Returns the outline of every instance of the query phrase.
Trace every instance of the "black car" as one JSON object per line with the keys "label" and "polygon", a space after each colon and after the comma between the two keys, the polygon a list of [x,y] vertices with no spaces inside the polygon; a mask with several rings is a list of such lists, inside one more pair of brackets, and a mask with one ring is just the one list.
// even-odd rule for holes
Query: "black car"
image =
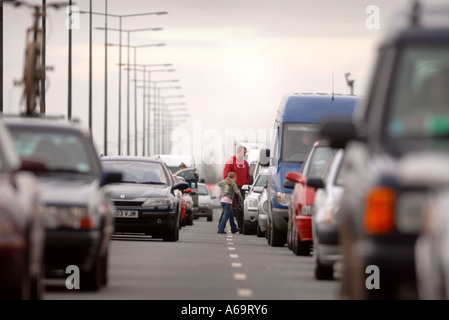
{"label": "black car", "polygon": [[119,156],[106,156],[101,158],[102,165],[105,170],[122,172],[123,180],[119,183],[111,185],[112,196],[116,208],[115,219],[115,233],[143,233],[154,238],[161,238],[165,241],[179,241],[179,230],[181,226],[182,191],[190,186],[185,182],[175,182],[171,172],[163,161],[157,157]]}
{"label": "black car", "polygon": [[36,178],[31,172],[41,164],[21,161],[15,149],[12,139],[2,120],[0,124],[0,262],[0,299],[42,299],[44,291],[44,250],[45,232],[43,220],[43,206],[39,194]]}
{"label": "black car", "polygon": [[26,118],[5,118],[5,122],[13,137],[16,149],[24,161],[38,161],[43,164],[40,169],[36,171],[40,193],[45,204],[45,220],[46,234],[45,263],[48,277],[53,275],[55,271],[65,270],[69,266],[73,265],[78,267],[80,271],[80,289],[96,290],[107,283],[108,261],[108,251],[110,239],[113,231],[114,207],[111,198],[104,185],[110,182],[120,180],[120,174],[104,172],[89,132],[81,128],[78,124],[54,120],[47,120],[34,117]]}
{"label": "black car", "polygon": [[[423,226],[423,209],[431,175],[426,174],[427,167],[419,167],[419,160],[423,154],[447,153],[449,149],[449,72],[449,25],[436,24],[430,26],[425,23],[433,18],[416,3],[404,26],[388,36],[379,47],[371,85],[359,115],[353,122],[333,120],[323,125],[322,133],[330,138],[333,146],[346,148],[342,171],[345,181],[345,189],[341,201],[341,223],[340,234],[343,256],[342,297],[352,299],[416,299],[417,295],[414,250],[416,240]],[[427,179],[407,179],[418,172]],[[415,163],[412,170],[408,169],[411,158]]]}

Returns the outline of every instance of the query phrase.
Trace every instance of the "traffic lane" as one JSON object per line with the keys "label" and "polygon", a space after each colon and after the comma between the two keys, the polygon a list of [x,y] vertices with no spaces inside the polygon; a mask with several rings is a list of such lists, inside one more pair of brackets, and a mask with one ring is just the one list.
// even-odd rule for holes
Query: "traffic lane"
{"label": "traffic lane", "polygon": [[241,265],[239,272],[247,275],[245,286],[249,288],[253,291],[252,299],[263,300],[285,300],[289,299],[296,300],[325,300],[338,299],[338,292],[340,284],[338,280],[321,280],[319,281],[314,278],[314,264],[312,256],[307,257],[294,255],[287,247],[272,247],[268,245],[266,239],[253,236],[244,236],[240,234],[234,234],[233,241],[234,252],[238,254]]}
{"label": "traffic lane", "polygon": [[[180,231],[180,240],[176,242],[167,242],[142,236],[114,236],[110,249],[109,284],[96,293],[80,290],[67,290],[63,279],[57,280],[47,280],[47,290],[45,298],[49,300],[69,299],[100,300],[137,300],[141,299],[154,300],[222,300],[259,299],[331,299],[336,283],[331,281],[318,282],[313,280],[312,257],[296,257],[286,248],[275,248],[268,246],[265,239],[239,234],[217,234],[218,220],[222,210],[215,209],[213,222],[207,222],[205,217],[194,221],[195,225],[183,227]],[[239,259],[232,258],[230,254],[238,254]]]}

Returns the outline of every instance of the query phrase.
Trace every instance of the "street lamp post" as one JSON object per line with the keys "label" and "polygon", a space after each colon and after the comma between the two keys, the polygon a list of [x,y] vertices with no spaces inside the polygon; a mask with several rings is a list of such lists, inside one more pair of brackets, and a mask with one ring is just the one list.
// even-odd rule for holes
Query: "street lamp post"
{"label": "street lamp post", "polygon": [[[155,15],[164,15],[169,13],[164,11],[154,12],[150,12],[130,14],[121,15],[96,12],[92,12],[92,0],[90,0],[90,6],[89,11],[79,11],[79,13],[84,14],[88,13],[90,15],[89,40],[89,129],[92,130],[92,14],[101,15],[107,17],[115,17],[119,18],[119,32],[120,30],[119,39],[120,46],[119,55],[120,64],[121,64],[122,54],[121,46],[122,42],[122,19],[127,18],[140,16]],[[118,92],[119,98],[118,140],[121,141],[121,76],[121,68],[119,68],[119,88]],[[118,143],[118,153],[121,154],[121,143]],[[107,40],[104,41],[107,43]]]}
{"label": "street lamp post", "polygon": [[[134,46],[130,46],[130,34],[133,32],[152,31],[156,31],[163,30],[160,28],[147,28],[139,29],[125,30],[121,28],[120,29],[112,28],[108,28],[108,30],[115,31],[120,31],[120,38],[122,32],[127,32],[127,40],[128,44],[125,46],[128,48],[127,59],[128,70],[127,75],[127,155],[130,155],[130,90],[129,83],[130,85],[129,76],[130,54],[130,48]],[[165,44],[158,44],[154,45],[142,45],[142,47],[147,46],[159,46]],[[121,113],[121,107],[119,104],[119,113]],[[100,27],[97,27],[98,30],[104,30]],[[122,46],[120,42],[120,52]],[[119,85],[121,88],[121,81]],[[121,121],[120,117],[118,121]],[[119,128],[121,125],[119,122]],[[120,73],[119,76],[120,78]],[[137,154],[137,149],[136,152]]]}

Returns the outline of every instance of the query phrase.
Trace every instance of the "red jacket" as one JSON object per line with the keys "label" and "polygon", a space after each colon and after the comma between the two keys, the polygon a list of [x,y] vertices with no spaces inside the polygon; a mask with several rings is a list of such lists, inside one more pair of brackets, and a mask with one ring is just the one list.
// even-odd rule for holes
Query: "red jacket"
{"label": "red jacket", "polygon": [[246,184],[250,184],[251,180],[251,177],[249,169],[250,169],[248,162],[244,160],[237,160],[236,155],[232,157],[226,162],[223,173],[223,178],[224,180],[227,176],[229,172],[234,171],[237,175],[236,183],[238,187],[240,187]]}

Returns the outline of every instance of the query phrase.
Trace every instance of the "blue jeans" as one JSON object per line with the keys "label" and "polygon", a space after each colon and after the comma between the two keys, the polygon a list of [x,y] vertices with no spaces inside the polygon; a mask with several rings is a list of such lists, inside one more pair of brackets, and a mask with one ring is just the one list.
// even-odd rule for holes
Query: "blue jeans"
{"label": "blue jeans", "polygon": [[234,213],[232,208],[232,204],[221,202],[221,204],[223,208],[223,214],[219,224],[218,231],[219,232],[224,232],[228,219],[229,220],[231,228],[231,232],[234,233],[238,232],[239,229],[237,227],[235,223],[234,217]]}

